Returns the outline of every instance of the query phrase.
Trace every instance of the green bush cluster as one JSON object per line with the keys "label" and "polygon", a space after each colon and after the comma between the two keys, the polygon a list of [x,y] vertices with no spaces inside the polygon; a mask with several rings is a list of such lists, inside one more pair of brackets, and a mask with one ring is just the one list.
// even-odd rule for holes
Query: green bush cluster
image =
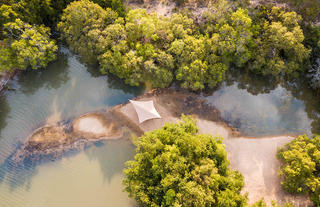
{"label": "green bush cluster", "polygon": [[221,138],[202,134],[197,134],[198,130],[196,126],[195,121],[188,117],[182,117],[183,122],[175,124],[166,124],[163,128],[149,132],[134,141],[137,148],[134,160],[127,162],[128,167],[125,171],[125,176],[124,183],[126,187],[125,189],[131,197],[134,197],[140,206],[193,206],[197,207],[210,206],[230,207],[241,206],[245,206],[247,197],[240,194],[241,189],[244,185],[243,178],[237,171],[233,171],[229,168],[229,164],[224,146],[221,141]]}
{"label": "green bush cluster", "polygon": [[155,14],[148,14],[144,9],[136,9],[128,12],[125,19],[117,18],[116,14],[111,10],[105,10],[96,4],[84,0],[71,3],[65,10],[58,27],[69,44],[70,48],[79,53],[88,61],[92,63],[98,60],[103,74],[108,73],[112,73],[125,80],[126,83],[137,86],[143,83],[148,83],[153,87],[166,87],[170,85],[174,79],[177,79],[183,87],[195,90],[203,89],[205,86],[212,87],[223,80],[226,67],[218,53],[218,49],[215,44],[219,40],[215,37],[210,37],[202,35],[198,32],[193,20],[181,14],[174,14],[169,18],[159,17]]}
{"label": "green bush cluster", "polygon": [[[58,50],[54,40],[51,39],[51,33],[49,28],[55,29],[57,23],[60,19],[63,10],[68,4],[75,0],[23,0],[19,1],[7,0],[0,1],[0,72],[18,69],[25,69],[29,67],[33,69],[44,67],[46,67],[49,62],[55,59],[55,52]],[[125,9],[121,0],[92,0],[105,8],[112,8],[119,16],[125,16]]]}
{"label": "green bush cluster", "polygon": [[20,69],[24,70],[28,67],[35,69],[46,67],[48,63],[56,58],[55,53],[58,49],[55,41],[50,39],[50,29],[44,26],[32,25],[22,21],[19,17],[18,13],[13,10],[11,6],[3,4],[0,8],[0,72],[12,70],[16,69]]}
{"label": "green bush cluster", "polygon": [[[269,207],[267,206],[276,207],[280,207],[280,205],[275,201],[271,201],[271,203],[270,203],[271,205],[267,205],[267,204],[264,200],[264,198],[262,198],[262,199],[248,206],[249,207]],[[281,206],[284,207],[294,207],[294,205],[292,203],[288,202],[287,202],[283,205]]]}
{"label": "green bush cluster", "polygon": [[315,203],[316,207],[320,205],[320,136],[316,136],[310,140],[307,136],[303,135],[298,137],[286,145],[278,151],[277,155],[278,159],[282,162],[280,173],[284,180],[281,184],[285,190],[291,193],[304,194],[309,194],[311,199]]}
{"label": "green bush cluster", "polygon": [[[82,56],[88,63],[99,62],[102,74],[111,73],[125,80],[127,84],[137,86],[141,84],[147,84],[153,87],[168,87],[175,79],[184,88],[195,90],[201,90],[205,88],[213,88],[224,79],[227,68],[233,66],[240,68],[248,68],[253,71],[265,75],[271,74],[275,76],[285,75],[296,76],[304,67],[305,63],[308,59],[310,51],[303,45],[304,35],[299,23],[302,18],[294,12],[285,12],[276,7],[260,10],[250,16],[248,11],[240,8],[234,9],[228,2],[221,0],[210,6],[208,11],[204,13],[202,18],[204,22],[199,26],[188,16],[181,14],[174,14],[170,17],[159,17],[155,14],[149,14],[143,9],[130,10],[124,19],[118,17],[116,12],[109,9],[105,9],[87,0],[72,3],[65,9],[58,27],[71,48]],[[82,10],[81,15],[78,10]]]}

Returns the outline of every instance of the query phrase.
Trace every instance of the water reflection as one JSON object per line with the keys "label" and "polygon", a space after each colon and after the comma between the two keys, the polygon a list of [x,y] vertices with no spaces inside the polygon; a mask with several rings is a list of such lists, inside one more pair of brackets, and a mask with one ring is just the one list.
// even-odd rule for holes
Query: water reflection
{"label": "water reflection", "polygon": [[[90,161],[98,161],[100,165],[100,167],[106,181],[106,182],[110,182],[113,178],[113,177],[119,173],[121,173],[125,166],[125,162],[134,157],[135,151],[133,146],[130,140],[128,139],[123,139],[121,142],[117,141],[109,141],[109,144],[108,144],[101,146],[97,146],[96,144],[95,148],[101,148],[97,150],[94,150],[90,149],[85,152],[88,157],[89,157]],[[128,134],[127,137],[129,136]],[[107,159],[108,161],[105,160]]]}
{"label": "water reflection", "polygon": [[303,102],[293,97],[291,93],[284,88],[280,86],[266,94],[253,95],[244,89],[239,89],[236,83],[230,86],[225,85],[211,96],[207,97],[208,101],[220,110],[222,118],[226,120],[241,131],[244,135],[251,136],[264,136],[269,135],[292,134],[311,133],[310,124],[311,126],[311,121],[305,111],[305,107]]}
{"label": "water reflection", "polygon": [[22,92],[29,95],[34,93],[41,88],[44,87],[48,90],[53,89],[58,89],[61,85],[66,83],[69,79],[69,70],[65,70],[68,66],[68,54],[61,52],[57,53],[57,60],[49,64],[45,69],[39,70],[32,70],[24,71],[19,74],[17,78],[18,84]]}
{"label": "water reflection", "polygon": [[264,93],[268,93],[276,88],[280,81],[276,78],[273,76],[263,76],[251,73],[250,71],[239,70],[239,69],[234,68],[228,72],[225,83],[228,86],[234,85],[236,82],[239,89],[246,89],[248,93],[253,94],[251,95],[256,95]]}
{"label": "water reflection", "polygon": [[[126,86],[121,80],[113,81],[106,76],[100,76],[94,77],[88,72],[87,67],[78,60],[77,56],[70,53],[67,49],[62,47],[57,61],[53,63],[47,68],[43,70],[31,71],[21,73],[15,80],[11,82],[11,88],[15,88],[15,91],[8,91],[4,97],[7,103],[2,102],[0,106],[0,111],[8,111],[7,105],[11,107],[6,119],[0,119],[0,126],[5,126],[0,132],[0,164],[11,154],[18,142],[24,142],[28,135],[37,128],[46,124],[52,124],[60,120],[68,120],[87,112],[103,109],[122,103],[142,92],[144,88]],[[118,84],[115,88],[108,87],[113,84]]]}
{"label": "water reflection", "polygon": [[[100,146],[91,147],[81,152],[77,151],[71,151],[61,160],[54,162],[35,163],[28,159],[21,165],[17,165],[11,160],[15,150],[19,148],[33,130],[45,124],[52,124],[61,120],[69,120],[75,117],[88,112],[102,109],[125,102],[129,99],[141,93],[143,88],[126,86],[120,79],[111,79],[106,76],[92,75],[87,67],[78,60],[77,56],[70,53],[67,49],[62,47],[58,56],[58,60],[43,70],[22,72],[10,83],[10,87],[16,89],[4,93],[0,98],[0,206],[97,206],[131,206],[131,202],[122,190],[121,179],[121,172],[125,161],[132,158],[133,148],[129,141],[111,142],[104,143]],[[117,85],[112,88],[113,84]]]}
{"label": "water reflection", "polygon": [[[10,112],[10,108],[11,109],[7,101],[5,96],[0,94],[0,133],[1,135],[1,130],[5,127],[7,126],[7,122],[6,121],[7,117]],[[1,136],[0,138],[1,140]]]}
{"label": "water reflection", "polygon": [[213,92],[205,95],[207,100],[221,111],[222,118],[240,130],[245,136],[265,136],[285,134],[290,134],[294,135],[303,134],[307,134],[310,136],[314,133],[319,133],[320,129],[319,120],[320,116],[320,104],[319,100],[314,93],[305,80],[298,79],[293,81],[276,80],[274,77],[264,77],[241,71],[233,70],[228,74],[227,79],[220,87]]}

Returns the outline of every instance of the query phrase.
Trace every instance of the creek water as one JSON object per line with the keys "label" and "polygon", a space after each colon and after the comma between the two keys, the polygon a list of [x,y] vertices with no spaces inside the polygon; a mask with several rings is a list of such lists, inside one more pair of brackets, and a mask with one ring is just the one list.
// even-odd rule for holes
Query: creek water
{"label": "creek water", "polygon": [[229,123],[240,131],[243,135],[251,137],[257,137],[279,135],[289,134],[294,136],[304,134],[311,136],[320,132],[320,98],[316,94],[309,86],[306,81],[298,79],[289,81],[278,81],[271,77],[263,77],[246,73],[240,70],[233,70],[228,75],[225,82],[212,92],[205,95],[208,103],[214,105],[221,113],[222,119]]}
{"label": "creek water", "polygon": [[[35,129],[46,124],[54,123],[60,120],[69,120],[84,113],[104,109],[125,102],[129,99],[142,93],[144,89],[125,85],[121,80],[110,76],[101,76],[97,67],[88,67],[81,63],[76,56],[72,54],[66,49],[62,48],[56,61],[43,70],[22,72],[8,85],[13,89],[3,93],[0,97],[0,206],[31,207],[69,206],[116,207],[134,206],[135,204],[123,190],[121,180],[125,161],[132,159],[134,155],[134,147],[130,141],[129,135],[125,135],[122,139],[109,141],[101,141],[83,150],[69,153],[58,160],[42,162],[36,165],[26,162],[23,167],[16,167],[10,159],[15,151],[27,138],[30,133]],[[204,95],[208,101],[221,111],[222,118],[237,128],[244,134],[250,136],[264,136],[287,133],[299,134],[304,133],[310,134],[319,132],[320,108],[318,99],[304,82],[296,82],[295,86],[288,83],[279,83],[269,79],[243,75],[240,71],[230,74],[222,85],[210,93]]]}
{"label": "creek water", "polygon": [[97,67],[88,68],[78,60],[77,56],[73,55],[66,49],[62,48],[57,60],[42,71],[29,71],[20,73],[9,85],[12,90],[6,92],[0,96],[0,207],[6,207],[13,206],[17,207],[70,206],[98,206],[130,206],[134,204],[123,191],[121,179],[125,161],[134,158],[134,147],[131,143],[128,135],[119,140],[105,141],[79,152],[70,153],[61,159],[54,162],[49,161],[36,165],[27,162],[22,166],[16,167],[10,158],[14,152],[26,139],[31,132],[41,126],[63,120],[68,120],[87,112],[99,110],[125,102],[129,99],[142,93],[144,89],[126,86],[120,79],[100,75]]}

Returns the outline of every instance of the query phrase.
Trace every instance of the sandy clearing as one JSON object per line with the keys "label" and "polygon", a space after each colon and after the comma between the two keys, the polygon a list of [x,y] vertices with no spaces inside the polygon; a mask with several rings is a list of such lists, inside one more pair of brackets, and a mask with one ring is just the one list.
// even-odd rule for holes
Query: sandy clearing
{"label": "sandy clearing", "polygon": [[107,131],[107,130],[97,118],[89,117],[88,117],[81,119],[77,124],[77,128],[79,131],[91,133],[98,134],[106,133]]}
{"label": "sandy clearing", "polygon": [[244,177],[245,185],[242,191],[244,193],[249,192],[248,196],[250,203],[260,200],[263,197],[269,203],[274,200],[283,205],[284,203],[289,201],[298,206],[309,206],[310,203],[308,202],[306,197],[302,196],[294,196],[284,192],[280,186],[281,181],[278,173],[280,166],[280,162],[277,160],[276,155],[277,149],[293,139],[293,137],[285,136],[278,136],[280,137],[260,138],[253,139],[247,138],[234,138],[224,139],[223,143],[225,144],[228,155],[228,159],[230,160],[230,167],[241,172]]}
{"label": "sandy clearing", "polygon": [[109,139],[116,139],[122,137],[123,133],[122,129],[121,124],[116,121],[110,113],[100,113],[96,112],[98,113],[89,113],[82,116],[78,118],[73,121],[73,132],[79,136],[83,136],[87,139],[102,139],[100,138]]}

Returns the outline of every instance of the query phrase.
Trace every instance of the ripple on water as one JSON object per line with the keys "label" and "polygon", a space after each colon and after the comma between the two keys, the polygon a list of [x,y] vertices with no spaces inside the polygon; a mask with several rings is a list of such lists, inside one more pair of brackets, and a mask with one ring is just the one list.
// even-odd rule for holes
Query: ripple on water
{"label": "ripple on water", "polygon": [[[54,123],[60,120],[68,120],[88,112],[122,103],[142,92],[142,88],[131,87],[127,86],[119,79],[100,75],[97,67],[88,68],[77,60],[78,59],[64,48],[62,53],[58,55],[58,60],[50,65],[45,70],[22,72],[9,84],[16,91],[8,91],[0,96],[0,206],[73,206],[72,199],[78,198],[79,206],[89,206],[80,203],[87,203],[81,198],[93,201],[100,205],[104,201],[102,195],[110,193],[127,207],[128,200],[127,195],[122,192],[121,185],[122,168],[125,161],[132,158],[133,152],[133,146],[127,141],[111,142],[101,147],[91,147],[88,151],[78,152],[57,162],[48,162],[36,165],[27,162],[21,167],[12,162],[11,157],[16,149],[24,143],[28,135],[34,130],[47,123]],[[117,167],[112,165],[116,177],[105,183],[108,169],[102,168],[106,163],[119,163]],[[103,151],[113,152],[105,157]],[[96,190],[100,190],[96,195],[90,194]],[[118,145],[127,151],[119,151]],[[83,192],[75,193],[78,189],[82,188]],[[111,186],[116,189],[112,193]],[[86,188],[91,184],[92,189]],[[120,158],[118,154],[125,154]],[[64,192],[67,188],[71,192]],[[113,151],[112,145],[117,151]],[[88,155],[90,151],[92,155]]]}

